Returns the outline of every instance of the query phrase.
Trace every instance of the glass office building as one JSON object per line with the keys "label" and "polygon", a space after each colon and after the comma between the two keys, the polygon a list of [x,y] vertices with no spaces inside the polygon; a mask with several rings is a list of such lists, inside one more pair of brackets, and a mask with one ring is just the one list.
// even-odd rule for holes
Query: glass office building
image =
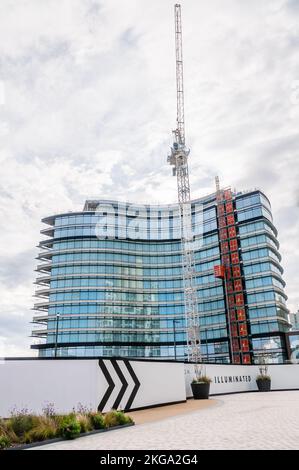
{"label": "glass office building", "polygon": [[[165,359],[169,358],[186,359],[186,345],[183,286],[181,260],[180,225],[178,205],[145,206],[101,200],[86,201],[83,211],[53,215],[42,220],[47,226],[41,233],[46,237],[40,244],[37,285],[33,336],[35,340],[32,348],[38,349],[40,357],[78,357],[112,356]],[[273,362],[280,362],[286,358],[285,333],[289,330],[288,315],[277,232],[273,222],[269,200],[260,190],[232,194],[232,198],[244,294],[250,353],[253,363],[266,350]],[[198,305],[203,360],[211,362],[230,362],[230,347],[227,297],[223,280],[214,277],[214,265],[221,265],[221,251],[219,218],[215,193],[191,202],[194,239],[196,280],[198,295]]]}

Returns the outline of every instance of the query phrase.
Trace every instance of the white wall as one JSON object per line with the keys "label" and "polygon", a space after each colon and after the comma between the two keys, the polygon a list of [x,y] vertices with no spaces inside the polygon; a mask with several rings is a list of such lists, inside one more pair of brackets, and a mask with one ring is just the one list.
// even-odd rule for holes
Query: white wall
{"label": "white wall", "polygon": [[[135,385],[134,378],[129,369],[131,367],[140,384],[136,395],[131,404],[130,409],[182,401],[192,396],[190,384],[194,376],[194,366],[181,363],[147,361],[103,360],[101,369],[98,359],[44,360],[26,360],[12,360],[0,362],[0,416],[7,417],[13,408],[21,409],[26,408],[39,414],[46,403],[53,403],[57,412],[69,412],[80,404],[96,411],[105,396],[103,411],[109,411],[120,396],[118,408],[124,409],[132,396]],[[212,378],[210,393],[213,395],[257,390],[255,379],[259,372],[258,366],[244,366],[222,365],[205,365],[205,373]],[[268,371],[272,379],[272,390],[287,389],[299,389],[299,364],[269,366]],[[110,379],[115,384],[113,390],[107,396],[108,383],[104,374],[103,369],[107,371]],[[127,385],[121,397],[120,391],[123,389],[122,378],[126,381]]]}
{"label": "white wall", "polygon": [[82,361],[64,360],[17,360],[15,361],[3,361],[0,366],[0,416],[5,417],[9,415],[11,409],[15,407],[19,410],[23,408],[27,408],[37,413],[41,411],[46,402],[54,403],[56,412],[66,412],[70,411],[80,403],[84,405],[95,409],[98,402],[98,388],[105,389],[106,382],[97,383],[98,368],[97,361],[91,360]]}
{"label": "white wall", "polygon": [[156,362],[132,362],[137,375],[142,376],[141,386],[134,402],[133,407],[142,407],[146,403],[156,404],[173,402],[186,400],[186,396],[184,378],[184,363],[170,363]]}
{"label": "white wall", "polygon": [[290,364],[286,365],[274,365],[268,367],[268,373],[271,377],[271,387],[273,390],[292,389],[299,389],[299,364]]}
{"label": "white wall", "polygon": [[[78,360],[61,360],[50,359],[48,360],[12,360],[0,362],[0,416],[7,417],[13,408],[21,409],[26,408],[36,413],[40,413],[47,402],[53,403],[57,412],[69,412],[80,403],[84,406],[96,410],[107,390],[108,383],[100,367],[98,359]],[[141,384],[130,408],[136,408],[159,404],[185,400],[184,364],[176,363],[137,361],[128,361]],[[111,409],[117,398],[122,387],[122,383],[112,363],[108,358],[102,361],[115,385],[102,411],[107,411]],[[135,384],[123,360],[115,361],[128,384],[118,408],[124,408],[128,401],[134,388]]]}
{"label": "white wall", "polygon": [[[251,391],[257,390],[256,377],[259,373],[259,367],[256,365],[251,366],[233,365],[214,365],[205,365],[203,369],[204,373],[212,379],[210,390],[211,395]],[[292,389],[299,389],[299,364],[291,364],[289,365],[274,365],[268,367],[268,373],[271,377],[271,390]],[[191,398],[192,394],[190,385],[194,377],[194,365],[186,365],[185,372],[186,396]]]}

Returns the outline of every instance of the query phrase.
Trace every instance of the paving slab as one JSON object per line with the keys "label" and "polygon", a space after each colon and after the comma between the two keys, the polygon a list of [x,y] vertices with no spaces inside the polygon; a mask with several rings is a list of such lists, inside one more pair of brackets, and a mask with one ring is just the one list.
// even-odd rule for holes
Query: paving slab
{"label": "paving slab", "polygon": [[190,399],[185,402],[171,405],[155,407],[142,410],[138,410],[127,413],[133,418],[135,424],[143,424],[149,422],[160,421],[167,418],[205,409],[206,408],[217,405],[221,401],[211,398],[207,400],[196,400]]}
{"label": "paving slab", "polygon": [[[84,437],[71,441],[67,441],[50,444],[37,449],[42,450],[70,449],[89,450],[132,450],[136,449],[151,450],[226,449],[299,449],[299,391],[282,391],[284,392],[248,393],[222,396],[217,398],[214,406],[203,407],[168,417],[164,416],[158,421],[145,422],[129,428],[117,430],[108,433]],[[152,413],[158,412],[158,408],[152,409]]]}

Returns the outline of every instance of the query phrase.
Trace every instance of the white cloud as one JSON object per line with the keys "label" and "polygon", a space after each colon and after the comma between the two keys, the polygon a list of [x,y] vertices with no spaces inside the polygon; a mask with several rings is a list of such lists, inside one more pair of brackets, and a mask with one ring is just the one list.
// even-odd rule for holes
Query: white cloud
{"label": "white cloud", "polygon": [[[173,1],[117,0],[50,0],[43,2],[36,0],[3,0],[0,5],[0,30],[1,92],[0,121],[0,165],[1,242],[0,249],[2,294],[0,320],[8,310],[14,319],[3,337],[7,344],[24,344],[24,353],[28,354],[27,345],[12,332],[22,324],[25,332],[32,314],[35,246],[39,242],[40,219],[48,214],[80,209],[87,197],[103,197],[144,202],[172,202],[176,200],[176,185],[166,161],[175,120],[175,82],[173,16]],[[278,228],[290,306],[293,311],[298,307],[298,188],[299,103],[294,99],[299,73],[297,54],[299,40],[297,30],[299,10],[296,1],[271,0],[244,2],[237,0],[200,2],[196,0],[182,0],[183,12],[187,141],[191,148],[190,163],[193,197],[206,194],[214,189],[214,174],[219,173],[223,185],[245,189],[260,186],[272,201],[274,220]],[[17,284],[12,290],[6,287],[15,272]],[[26,262],[26,269],[16,269],[17,260]]]}

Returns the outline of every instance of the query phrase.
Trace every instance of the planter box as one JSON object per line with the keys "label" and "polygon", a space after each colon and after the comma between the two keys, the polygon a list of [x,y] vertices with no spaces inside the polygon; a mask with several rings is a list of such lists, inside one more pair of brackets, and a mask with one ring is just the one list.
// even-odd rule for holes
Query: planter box
{"label": "planter box", "polygon": [[210,384],[211,383],[191,383],[191,387],[194,399],[207,399],[209,398]]}
{"label": "planter box", "polygon": [[18,444],[13,447],[9,447],[2,450],[14,451],[12,450],[23,450],[55,443],[65,441],[70,441],[78,439],[78,438],[111,431],[128,427],[136,425],[133,423],[128,423],[128,424],[113,426],[109,428],[100,429],[96,430],[96,429],[88,432],[79,434],[75,439],[66,439],[61,437],[40,441],[30,443],[26,444]]}
{"label": "planter box", "polygon": [[256,381],[258,388],[259,391],[263,392],[270,391],[271,389],[271,380],[265,380],[257,379]]}

